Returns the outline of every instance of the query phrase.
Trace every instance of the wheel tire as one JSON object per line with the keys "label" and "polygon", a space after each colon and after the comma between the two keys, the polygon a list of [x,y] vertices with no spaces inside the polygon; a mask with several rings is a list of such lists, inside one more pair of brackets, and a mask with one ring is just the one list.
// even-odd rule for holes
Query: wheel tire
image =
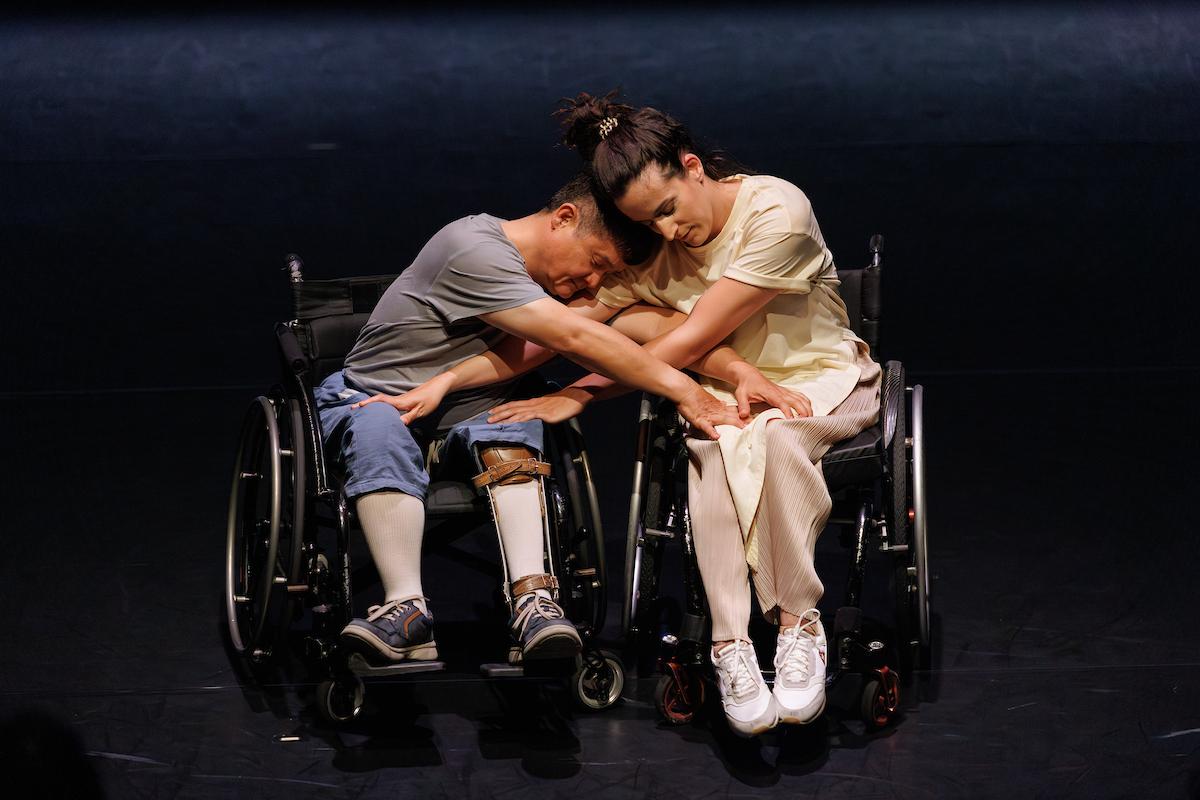
{"label": "wheel tire", "polygon": [[613,654],[601,652],[602,664],[593,666],[585,655],[572,678],[571,687],[576,701],[582,708],[592,711],[604,710],[614,705],[619,701],[625,680],[624,669],[619,659]]}
{"label": "wheel tire", "polygon": [[877,730],[887,725],[891,718],[887,705],[887,693],[878,677],[872,677],[865,682],[860,697],[860,716],[868,730]]}
{"label": "wheel tire", "polygon": [[345,724],[359,716],[365,701],[365,687],[362,679],[354,675],[351,680],[326,679],[318,685],[316,700],[318,713],[323,720],[331,724]]}
{"label": "wheel tire", "polygon": [[235,651],[256,660],[266,653],[261,646],[273,592],[273,571],[267,575],[265,565],[275,565],[278,549],[282,485],[279,433],[273,406],[265,396],[258,396],[245,415],[235,463],[227,523],[226,562],[226,609],[231,643]]}
{"label": "wheel tire", "polygon": [[684,725],[693,721],[698,711],[703,707],[705,700],[705,692],[704,681],[683,671],[688,677],[682,682],[671,673],[660,676],[655,692],[655,705],[663,719],[671,725]]}
{"label": "wheel tire", "polygon": [[256,662],[268,659],[290,625],[296,601],[286,591],[286,583],[296,580],[300,571],[306,498],[304,489],[306,471],[303,424],[298,404],[276,392],[273,400],[261,395],[252,402],[245,415],[236,458],[227,519],[225,606],[232,649]]}

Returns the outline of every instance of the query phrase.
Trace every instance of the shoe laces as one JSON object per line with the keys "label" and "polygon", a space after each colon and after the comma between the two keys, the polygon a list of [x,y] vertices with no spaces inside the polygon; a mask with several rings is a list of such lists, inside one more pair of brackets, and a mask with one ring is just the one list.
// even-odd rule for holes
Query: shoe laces
{"label": "shoe laces", "polygon": [[820,617],[811,611],[805,613],[797,625],[782,629],[779,634],[775,662],[783,678],[789,683],[806,683],[812,674],[812,656],[816,642],[816,626]]}
{"label": "shoe laces", "polygon": [[737,640],[726,646],[714,656],[714,662],[719,669],[722,679],[735,702],[739,704],[753,696],[757,692],[761,677],[754,654],[753,646],[748,642]]}
{"label": "shoe laces", "polygon": [[538,594],[534,594],[533,598],[518,604],[518,612],[513,623],[514,629],[524,632],[533,616],[537,616],[547,619],[564,619],[564,612],[553,600]]}
{"label": "shoe laces", "polygon": [[375,622],[381,618],[391,621],[395,621],[410,608],[409,603],[405,601],[392,601],[381,605],[369,606],[367,620],[369,622]]}

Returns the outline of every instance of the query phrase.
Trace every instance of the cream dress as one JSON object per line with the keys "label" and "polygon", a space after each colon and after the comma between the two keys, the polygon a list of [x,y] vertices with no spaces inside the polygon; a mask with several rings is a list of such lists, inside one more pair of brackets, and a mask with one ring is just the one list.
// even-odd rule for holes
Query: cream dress
{"label": "cream dress", "polygon": [[[850,395],[860,378],[857,355],[867,347],[849,328],[846,308],[837,292],[838,280],[832,254],[826,246],[806,195],[794,185],[776,177],[737,175],[725,180],[742,181],[735,202],[721,233],[710,243],[694,248],[678,242],[666,243],[647,266],[614,274],[599,288],[596,299],[608,306],[622,309],[640,301],[689,313],[703,293],[723,276],[757,287],[782,291],[741,324],[724,342],[776,384],[804,394],[811,400],[813,416],[826,416]],[[753,567],[757,560],[754,525],[762,492],[765,465],[767,420],[783,417],[777,408],[758,414],[747,427],[719,426],[726,476],[747,550],[747,559]],[[698,381],[707,391],[726,403],[735,404],[732,385],[703,375]]]}

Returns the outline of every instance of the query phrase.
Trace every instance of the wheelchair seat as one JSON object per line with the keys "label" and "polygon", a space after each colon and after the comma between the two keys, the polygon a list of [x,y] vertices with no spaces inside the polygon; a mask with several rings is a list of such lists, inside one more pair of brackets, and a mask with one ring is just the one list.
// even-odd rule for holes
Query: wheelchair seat
{"label": "wheelchair seat", "polygon": [[869,483],[883,474],[883,468],[880,457],[883,447],[883,433],[879,425],[873,425],[852,438],[838,443],[827,452],[821,462],[825,479],[831,493],[835,493],[844,488]]}

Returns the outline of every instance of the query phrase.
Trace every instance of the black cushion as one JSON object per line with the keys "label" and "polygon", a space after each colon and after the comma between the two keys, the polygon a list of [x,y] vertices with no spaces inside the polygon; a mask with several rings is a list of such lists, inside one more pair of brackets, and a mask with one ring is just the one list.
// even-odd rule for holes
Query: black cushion
{"label": "black cushion", "polygon": [[828,451],[822,460],[822,469],[831,493],[848,486],[868,483],[883,474],[883,466],[881,454],[882,431],[879,425],[873,425],[856,436],[838,443]]}
{"label": "black cushion", "polygon": [[426,507],[428,515],[435,516],[442,516],[465,513],[485,512],[489,509],[486,498],[475,491],[474,487],[467,483],[452,481],[439,481],[430,483]]}

